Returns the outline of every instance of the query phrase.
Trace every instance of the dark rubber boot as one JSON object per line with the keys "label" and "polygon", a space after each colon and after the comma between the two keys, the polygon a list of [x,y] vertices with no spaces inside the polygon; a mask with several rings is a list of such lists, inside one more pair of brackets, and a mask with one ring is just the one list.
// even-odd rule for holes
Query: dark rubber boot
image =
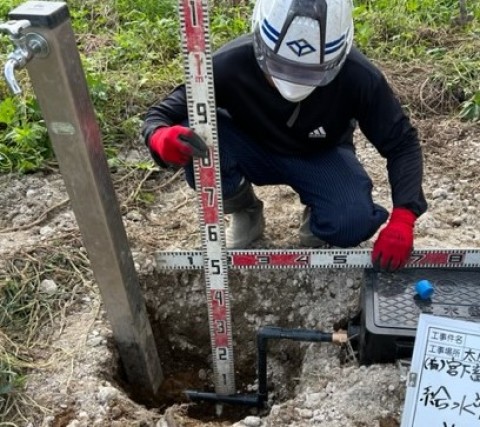
{"label": "dark rubber boot", "polygon": [[262,236],[265,228],[265,222],[263,214],[263,202],[256,197],[250,183],[244,182],[240,187],[237,193],[231,197],[224,200],[224,208],[225,214],[229,215],[227,218],[228,223],[226,229],[226,247],[229,249],[247,248],[251,243]]}

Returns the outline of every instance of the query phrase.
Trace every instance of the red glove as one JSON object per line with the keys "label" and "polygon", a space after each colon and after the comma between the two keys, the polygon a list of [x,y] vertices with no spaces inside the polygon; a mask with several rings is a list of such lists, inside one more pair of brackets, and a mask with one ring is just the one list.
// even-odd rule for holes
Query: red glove
{"label": "red glove", "polygon": [[388,223],[380,233],[373,247],[372,258],[373,267],[377,270],[392,272],[403,267],[409,260],[413,247],[413,234],[416,215],[408,209],[402,208],[394,208]]}
{"label": "red glove", "polygon": [[176,124],[175,126],[158,128],[149,138],[149,147],[151,151],[162,159],[165,163],[169,163],[181,166],[184,166],[190,162],[193,157],[205,157],[208,153],[208,148],[204,141],[195,133],[191,129]]}

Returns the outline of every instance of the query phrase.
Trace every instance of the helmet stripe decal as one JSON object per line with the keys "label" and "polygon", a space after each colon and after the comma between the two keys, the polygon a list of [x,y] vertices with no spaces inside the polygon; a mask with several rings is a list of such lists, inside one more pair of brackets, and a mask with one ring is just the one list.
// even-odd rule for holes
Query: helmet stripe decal
{"label": "helmet stripe decal", "polygon": [[325,44],[325,54],[329,54],[335,52],[341,48],[343,46],[345,42],[346,34],[344,34],[338,39]]}
{"label": "helmet stripe decal", "polygon": [[263,32],[267,38],[271,40],[272,42],[276,44],[278,42],[278,38],[280,33],[273,27],[270,25],[266,19],[263,20],[262,28]]}

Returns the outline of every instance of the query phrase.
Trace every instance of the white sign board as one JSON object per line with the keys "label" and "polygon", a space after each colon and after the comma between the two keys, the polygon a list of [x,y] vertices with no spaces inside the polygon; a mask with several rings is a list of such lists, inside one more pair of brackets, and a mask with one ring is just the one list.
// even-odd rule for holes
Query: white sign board
{"label": "white sign board", "polygon": [[480,324],[471,322],[424,314],[420,314],[409,376],[407,383],[407,391],[401,427],[467,427],[480,426]]}

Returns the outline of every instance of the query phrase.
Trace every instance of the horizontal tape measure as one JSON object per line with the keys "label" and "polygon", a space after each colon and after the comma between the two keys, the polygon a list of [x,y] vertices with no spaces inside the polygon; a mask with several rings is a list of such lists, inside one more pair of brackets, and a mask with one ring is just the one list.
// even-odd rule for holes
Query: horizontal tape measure
{"label": "horizontal tape measure", "polygon": [[[372,268],[370,249],[324,249],[320,250],[312,249],[253,249],[251,250],[227,250],[227,263],[230,268],[241,269],[271,269],[294,268]],[[413,252],[405,268],[438,268],[442,267],[455,268],[480,268],[480,249],[418,249]],[[202,251],[179,251],[163,252],[156,252],[156,264],[159,269],[202,269],[204,264]]]}

